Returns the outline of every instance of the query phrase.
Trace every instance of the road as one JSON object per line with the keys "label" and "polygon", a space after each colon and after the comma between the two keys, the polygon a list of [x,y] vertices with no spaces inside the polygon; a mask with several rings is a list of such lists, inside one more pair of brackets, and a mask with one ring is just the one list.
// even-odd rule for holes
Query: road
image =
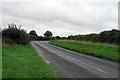
{"label": "road", "polygon": [[57,74],[59,78],[118,78],[118,63],[107,60],[102,59],[87,55],[72,51],[59,47],[49,44],[48,45],[48,41],[35,41],[31,42],[31,44],[33,47],[37,52],[46,62],[47,63],[54,69]]}

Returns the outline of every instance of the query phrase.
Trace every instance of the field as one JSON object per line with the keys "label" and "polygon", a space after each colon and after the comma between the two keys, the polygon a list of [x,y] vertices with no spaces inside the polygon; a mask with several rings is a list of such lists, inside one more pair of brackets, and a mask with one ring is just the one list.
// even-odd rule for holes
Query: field
{"label": "field", "polygon": [[81,41],[67,40],[52,40],[54,41],[50,41],[49,43],[54,45],[62,47],[68,49],[79,52],[90,55],[102,58],[107,59],[114,61],[118,61],[120,58],[118,58],[118,45],[103,43],[97,43],[89,42]]}
{"label": "field", "polygon": [[0,38],[0,80],[2,77],[2,42]]}
{"label": "field", "polygon": [[10,45],[6,45],[4,44],[3,48],[3,52],[2,56],[3,60],[3,68],[2,77],[5,78],[56,78],[56,75],[52,68],[48,64],[44,62],[42,58],[40,58],[33,48],[32,48],[30,44],[26,45],[18,45],[14,44]]}

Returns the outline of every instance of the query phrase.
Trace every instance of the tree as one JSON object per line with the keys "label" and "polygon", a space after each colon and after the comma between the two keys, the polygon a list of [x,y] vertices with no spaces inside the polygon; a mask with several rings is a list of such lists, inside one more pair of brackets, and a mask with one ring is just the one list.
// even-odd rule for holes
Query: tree
{"label": "tree", "polygon": [[47,30],[44,34],[45,38],[49,40],[51,39],[52,35],[53,35],[51,31]]}
{"label": "tree", "polygon": [[16,24],[12,24],[14,23],[10,24],[9,23],[8,28],[3,29],[2,34],[3,38],[7,40],[9,40],[9,39],[13,41],[18,44],[25,44],[29,42],[28,37],[28,35],[25,30],[20,28],[21,27],[17,28]]}
{"label": "tree", "polygon": [[56,36],[56,39],[60,39],[60,36]]}
{"label": "tree", "polygon": [[34,35],[37,36],[36,31],[35,30],[31,30],[29,33],[30,35]]}
{"label": "tree", "polygon": [[92,33],[90,34],[88,34],[87,37],[87,41],[91,41],[96,42],[97,40],[97,38],[98,34]]}
{"label": "tree", "polygon": [[52,37],[52,40],[62,39],[61,38],[60,36],[55,36],[57,37]]}
{"label": "tree", "polygon": [[98,34],[94,33],[82,35],[78,34],[80,35],[76,35],[68,36],[68,39],[78,40],[87,41],[97,42],[101,42],[114,43],[119,44],[120,42],[120,30],[114,29],[107,31],[103,31]]}
{"label": "tree", "polygon": [[73,39],[74,37],[75,36],[72,35],[68,36],[68,39]]}
{"label": "tree", "polygon": [[31,30],[29,33],[29,39],[32,40],[39,40],[40,37],[38,36],[35,30]]}
{"label": "tree", "polygon": [[104,31],[99,34],[98,37],[99,41],[102,42],[115,43],[119,43],[118,40],[119,42],[119,38],[117,37],[119,37],[118,33],[119,35],[120,31],[115,29],[113,29],[109,31]]}

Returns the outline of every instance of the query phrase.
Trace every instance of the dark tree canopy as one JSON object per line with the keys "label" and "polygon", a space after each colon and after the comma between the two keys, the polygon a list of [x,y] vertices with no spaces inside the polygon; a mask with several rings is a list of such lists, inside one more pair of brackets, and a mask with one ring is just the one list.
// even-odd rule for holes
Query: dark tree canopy
{"label": "dark tree canopy", "polygon": [[87,41],[100,42],[114,43],[120,43],[120,30],[112,29],[113,30],[105,31],[100,32],[102,33],[96,34],[95,33],[84,35],[75,35],[73,36],[74,35],[68,36],[68,39],[75,40],[80,40]]}
{"label": "dark tree canopy", "polygon": [[28,35],[24,29],[20,29],[22,28],[16,26],[16,24],[12,24],[14,23],[10,24],[9,23],[8,28],[5,28],[2,32],[3,39],[4,38],[9,39],[13,41],[18,44],[24,44],[28,43],[29,39],[28,41]]}
{"label": "dark tree canopy", "polygon": [[112,29],[114,30],[109,31],[105,31],[101,32],[98,36],[98,40],[101,42],[105,42],[114,43],[119,43],[120,41],[120,31],[118,30]]}
{"label": "dark tree canopy", "polygon": [[60,36],[56,36],[57,39],[60,39]]}
{"label": "dark tree canopy", "polygon": [[37,36],[36,31],[35,30],[31,30],[29,33],[30,35],[34,35]]}
{"label": "dark tree canopy", "polygon": [[47,39],[51,39],[52,35],[53,35],[51,31],[47,30],[44,34],[44,35]]}

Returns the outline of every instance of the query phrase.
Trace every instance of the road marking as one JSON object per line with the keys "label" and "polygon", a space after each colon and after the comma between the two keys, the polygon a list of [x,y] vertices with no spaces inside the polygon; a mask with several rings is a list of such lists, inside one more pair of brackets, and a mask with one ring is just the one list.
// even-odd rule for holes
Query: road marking
{"label": "road marking", "polygon": [[69,56],[67,56],[66,59],[71,58],[71,59],[79,61],[85,65],[86,65],[92,68],[97,70],[98,71],[102,72],[106,74],[107,72],[103,70],[96,67],[90,65],[84,62],[74,58]]}
{"label": "road marking", "polygon": [[[74,60],[78,61],[84,64],[85,65],[86,65],[92,68],[97,70],[98,71],[105,73],[107,73],[107,72],[96,67],[90,65],[82,61],[69,56],[67,56],[63,58],[68,59],[70,58]],[[49,50],[47,47],[42,45],[42,47],[43,47],[48,50]],[[46,60],[44,61],[49,64],[50,62]],[[62,55],[58,55],[58,56],[63,57]],[[52,53],[54,53],[53,51]]]}
{"label": "road marking", "polygon": [[44,61],[49,64],[50,62],[46,60]]}
{"label": "road marking", "polygon": [[104,73],[108,73],[98,68],[96,69],[99,71]]}

